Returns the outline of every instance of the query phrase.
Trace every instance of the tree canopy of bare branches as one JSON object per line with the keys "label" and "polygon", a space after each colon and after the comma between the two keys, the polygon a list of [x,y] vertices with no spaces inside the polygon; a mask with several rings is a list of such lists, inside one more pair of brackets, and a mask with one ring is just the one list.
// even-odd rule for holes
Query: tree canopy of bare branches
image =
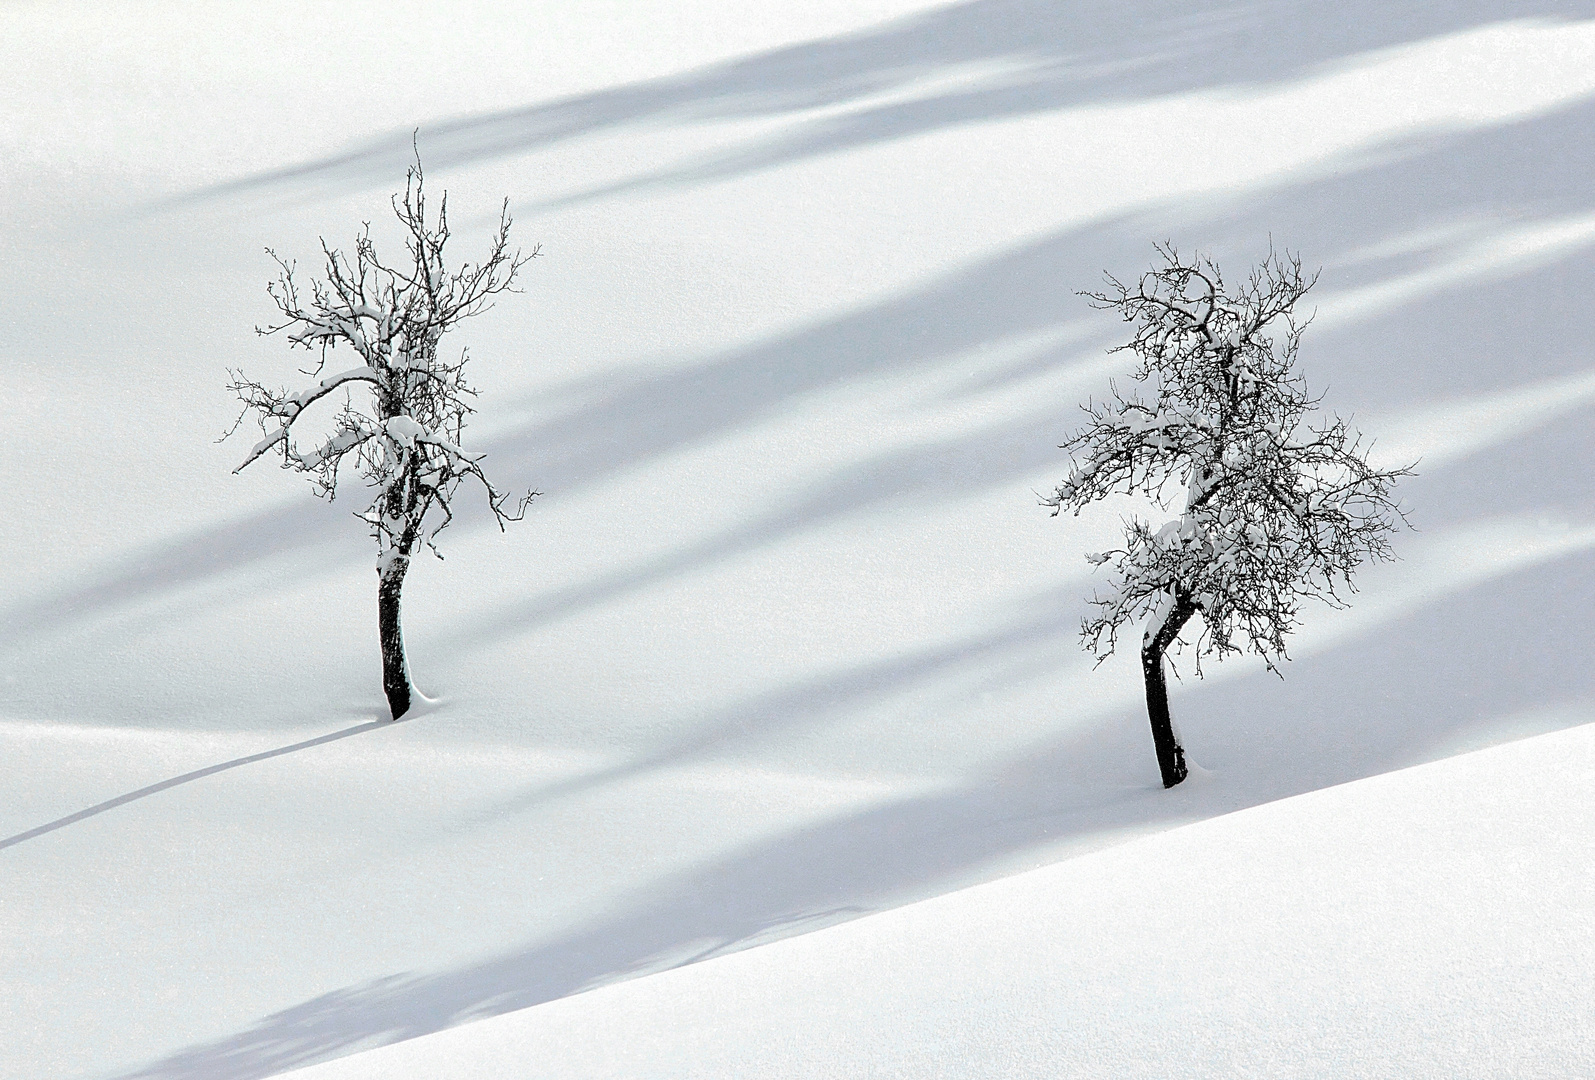
{"label": "tree canopy of bare branches", "polygon": [[[439,199],[435,218],[429,219],[420,155],[391,206],[404,231],[408,258],[394,265],[380,260],[367,224],[356,238],[352,255],[322,243],[325,275],[302,286],[294,265],[267,249],[281,273],[267,289],[281,316],[256,333],[284,336],[290,345],[318,354],[304,374],[315,381],[296,390],[274,389],[235,370],[229,387],[244,405],[239,420],[255,418],[262,434],[235,472],[271,455],[285,468],[307,474],[319,496],[335,498],[341,471],[356,469],[372,497],[360,514],[378,545],[379,627],[384,666],[384,686],[395,720],[409,710],[413,691],[399,621],[402,584],[414,552],[422,543],[440,557],[435,538],[452,520],[456,493],[468,480],[481,488],[499,528],[521,517],[535,492],[514,503],[488,480],[478,456],[463,449],[463,435],[475,393],[465,379],[468,352],[443,353],[440,339],[460,321],[488,310],[496,297],[513,290],[519,272],[536,253],[510,250],[507,199],[485,258],[450,270],[443,251],[450,236],[446,194]],[[298,424],[317,410],[324,415],[309,445],[300,442]],[[341,346],[350,357],[343,365],[333,361]]]}
{"label": "tree canopy of bare branches", "polygon": [[1133,329],[1129,342],[1116,348],[1135,358],[1127,385],[1113,384],[1108,400],[1085,405],[1086,423],[1065,445],[1073,467],[1044,505],[1077,513],[1086,505],[1113,495],[1140,495],[1180,514],[1160,526],[1133,517],[1125,523],[1123,547],[1087,556],[1111,575],[1082,626],[1083,644],[1101,659],[1113,652],[1121,626],[1145,619],[1142,658],[1154,741],[1165,786],[1177,785],[1187,774],[1184,751],[1169,716],[1163,670],[1165,655],[1195,615],[1202,630],[1194,643],[1196,671],[1203,657],[1252,650],[1276,672],[1305,600],[1344,606],[1353,588],[1353,572],[1368,559],[1391,559],[1390,536],[1404,517],[1393,495],[1394,484],[1411,469],[1380,470],[1368,464],[1367,444],[1341,418],[1323,415],[1296,368],[1299,342],[1309,320],[1298,320],[1295,308],[1317,279],[1304,274],[1299,257],[1272,253],[1237,287],[1228,287],[1214,262],[1159,245],[1159,264],[1130,285],[1108,275],[1104,291],[1086,294],[1095,307],[1115,312]]}

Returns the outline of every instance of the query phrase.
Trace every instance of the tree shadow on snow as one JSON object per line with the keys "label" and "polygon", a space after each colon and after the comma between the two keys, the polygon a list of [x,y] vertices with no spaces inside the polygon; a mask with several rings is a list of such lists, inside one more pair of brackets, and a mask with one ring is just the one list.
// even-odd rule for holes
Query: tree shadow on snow
{"label": "tree shadow on snow", "polygon": [[[1595,285],[1582,254],[1595,243],[1595,229],[1565,250],[1482,262],[1501,233],[1588,214],[1595,190],[1569,175],[1595,176],[1595,147],[1575,136],[1595,120],[1595,106],[1584,105],[1542,120],[1440,141],[1380,165],[1249,200],[1244,210],[1208,207],[1210,221],[1170,232],[1217,234],[1243,259],[1267,249],[1269,227],[1331,267],[1321,292],[1328,299],[1427,276],[1439,282],[1408,301],[1308,330],[1306,368],[1311,386],[1328,390],[1328,406],[1354,414],[1358,405],[1410,411],[1431,402],[1508,390],[1526,381],[1588,369],[1588,356],[1566,331]],[[1059,317],[1079,300],[1062,285],[1094,285],[1081,266],[1135,266],[1146,258],[1155,212],[1097,227],[1062,231],[947,278],[913,296],[720,361],[623,388],[569,417],[506,436],[498,454],[514,471],[540,462],[557,477],[589,468],[604,474],[624,468],[639,447],[652,457],[745,425],[789,399],[868,375],[966,365],[982,343],[1071,326]],[[481,614],[438,643],[447,651],[515,634],[861,512],[956,499],[1019,483],[1048,465],[1065,470],[1057,445],[1074,425],[1071,403],[1043,399],[1037,411],[967,433],[863,458],[796,492],[783,505],[674,550]],[[1526,473],[1478,507],[1523,506],[1542,496],[1568,508],[1591,505],[1577,496],[1589,486],[1571,454],[1555,456],[1556,483]],[[1557,160],[1558,165],[1494,186],[1489,197],[1461,195],[1489,161]],[[1083,344],[1020,361],[1095,370],[1078,359],[1108,345],[1110,326]],[[1494,457],[1491,469],[1467,472],[1474,485],[1488,484],[1502,459]]]}
{"label": "tree shadow on snow", "polygon": [[[481,446],[503,487],[534,486],[547,493],[543,505],[594,489],[627,470],[778,417],[805,396],[880,377],[967,374],[945,408],[957,410],[960,392],[974,393],[1099,355],[1116,330],[1072,293],[1095,285],[1103,268],[1129,273],[1147,261],[1150,239],[1167,236],[1201,241],[1230,265],[1252,261],[1274,236],[1327,268],[1314,299],[1393,287],[1397,300],[1307,332],[1308,377],[1342,413],[1369,406],[1410,409],[1460,394],[1486,392],[1586,367],[1588,360],[1565,328],[1580,317],[1595,278],[1583,256],[1595,233],[1525,254],[1514,231],[1582,220],[1595,204],[1595,145],[1580,136],[1595,119],[1595,105],[1581,104],[1544,116],[1483,131],[1423,138],[1338,172],[1238,197],[1150,208],[1127,218],[1059,231],[953,272],[910,294],[690,365],[622,373],[557,411],[508,428]],[[1056,447],[1074,425],[1073,403],[1045,397],[1034,412],[959,436],[865,458],[792,494],[787,503],[715,535],[543,595],[513,600],[442,642],[453,649],[528,628],[857,513],[901,503],[956,498],[1020,482],[1051,461],[1064,468]],[[338,508],[304,502],[187,536],[114,569],[89,585],[11,610],[0,621],[0,645],[21,645],[53,631],[282,556],[313,556],[322,568],[367,557],[359,528]],[[980,356],[992,344],[1048,333],[1065,333],[1078,343],[993,362]],[[488,516],[466,510],[460,527],[486,527]],[[1555,490],[1533,483],[1523,493]]]}
{"label": "tree shadow on snow", "polygon": [[391,721],[368,721],[336,732],[194,770],[144,787],[7,838],[0,839],[1,850],[90,818],[135,801],[184,784],[236,768],[337,741],[390,725]]}
{"label": "tree shadow on snow", "polygon": [[[888,907],[931,887],[952,888],[1035,852],[1191,821],[1430,760],[1468,747],[1579,721],[1595,697],[1595,671],[1583,659],[1595,566],[1588,549],[1462,589],[1288,666],[1286,681],[1251,673],[1176,687],[1173,704],[1194,758],[1217,775],[1172,792],[1160,791],[1139,709],[1084,701],[1065,706],[1084,719],[1005,762],[949,785],[796,829],[656,884],[621,913],[454,971],[390,976],[323,995],[128,1075],[127,1080],[245,1080],[531,1005]],[[1585,138],[1595,107],[1584,105],[1486,131],[1423,138],[1260,193],[1152,208],[1127,219],[1060,231],[951,273],[917,292],[686,367],[620,376],[554,416],[533,418],[484,446],[507,487],[534,483],[556,499],[601,485],[624,470],[777,416],[804,395],[879,376],[969,369],[971,392],[1034,375],[1036,366],[989,370],[971,358],[981,346],[1091,318],[1071,289],[1093,286],[1102,268],[1133,273],[1163,236],[1254,260],[1270,234],[1328,267],[1321,291],[1410,284],[1394,304],[1309,330],[1304,365],[1331,404],[1411,410],[1458,395],[1488,394],[1589,365],[1573,333],[1594,284],[1583,241],[1537,258],[1488,260],[1510,229],[1589,213],[1595,146]],[[780,115],[852,102],[864,107],[672,180],[703,181],[946,126],[1090,103],[1287,78],[1367,51],[1512,18],[1595,17],[1595,5],[1539,2],[1333,8],[1302,2],[1239,3],[1164,20],[1153,6],[976,0],[842,37],[781,49],[672,77],[423,129],[429,162],[447,168],[623,126]],[[541,597],[517,598],[442,640],[440,648],[469,649],[863,510],[1014,485],[1053,459],[1073,420],[1072,400],[970,434],[865,458],[819,480],[759,518]],[[1063,596],[1048,594],[1006,628],[761,695],[715,716],[674,745],[625,765],[505,802],[502,814],[657,769],[724,756],[782,729],[838,719],[869,701],[963,671],[1013,680],[1056,678],[1063,657],[1076,658],[1076,624]],[[296,550],[364,558],[353,522],[317,507],[259,516],[185,538],[83,590],[6,614],[5,645]],[[1544,425],[1533,436],[1422,474],[1406,493],[1426,531],[1462,525],[1491,515],[1586,514],[1593,504],[1589,426],[1575,415]],[[237,182],[203,197],[310,184],[387,182],[409,157],[408,129],[335,158]],[[866,100],[970,63],[1016,61],[1018,76],[875,106]],[[11,844],[187,780],[369,729],[365,725],[174,778],[4,841]],[[1077,363],[1081,347],[1037,360],[1042,365]]]}
{"label": "tree shadow on snow", "polygon": [[[757,119],[794,119],[796,131],[745,151],[623,185],[630,188],[656,182],[701,183],[953,126],[1032,115],[1061,109],[1218,88],[1263,85],[1299,77],[1370,52],[1512,20],[1595,18],[1595,4],[1576,0],[1471,0],[1429,5],[1356,4],[1352,9],[1297,0],[1231,0],[1183,10],[1144,0],[1109,5],[1051,0],[975,0],[938,8],[851,33],[773,49],[675,75],[418,127],[429,164],[443,169],[538,150],[563,141],[630,127]],[[413,124],[339,154],[215,186],[187,198],[199,201],[252,191],[387,183],[410,162]],[[804,119],[802,114],[822,108],[826,115]]]}
{"label": "tree shadow on snow", "polygon": [[[1192,754],[1215,774],[1167,793],[1158,788],[1144,715],[1118,707],[949,788],[869,807],[755,843],[713,863],[653,884],[626,910],[566,934],[450,971],[376,979],[307,1001],[229,1038],[197,1046],[124,1076],[123,1080],[248,1080],[379,1044],[417,1037],[474,1019],[498,1015],[637,975],[679,966],[892,906],[934,887],[956,888],[1011,869],[1031,851],[1044,852],[1172,826],[1447,756],[1463,744],[1480,745],[1587,721],[1595,704],[1595,671],[1571,651],[1543,648],[1543,631],[1568,632],[1585,625],[1584,598],[1595,593],[1595,559],[1588,550],[1455,593],[1358,638],[1290,665],[1286,682],[1259,673],[1178,688],[1175,702]],[[1073,649],[1073,628],[1060,621],[1014,634],[1013,647]],[[1503,660],[1515,665],[1523,680],[1508,685],[1497,677]]]}

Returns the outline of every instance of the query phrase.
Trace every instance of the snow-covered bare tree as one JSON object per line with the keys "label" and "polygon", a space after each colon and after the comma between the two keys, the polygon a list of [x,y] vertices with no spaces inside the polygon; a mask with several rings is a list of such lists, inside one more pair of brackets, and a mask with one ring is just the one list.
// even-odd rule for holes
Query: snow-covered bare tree
{"label": "snow-covered bare tree", "polygon": [[1117,312],[1134,330],[1123,350],[1136,358],[1127,386],[1112,384],[1108,400],[1085,405],[1086,425],[1065,444],[1073,469],[1044,504],[1073,512],[1110,495],[1141,495],[1167,511],[1178,499],[1180,514],[1159,527],[1137,517],[1126,520],[1123,547],[1087,556],[1111,572],[1111,584],[1097,594],[1082,628],[1082,643],[1101,660],[1113,652],[1120,627],[1145,619],[1141,658],[1155,751],[1165,787],[1173,787],[1188,775],[1184,751],[1169,713],[1164,658],[1193,617],[1200,616],[1201,633],[1193,643],[1198,675],[1203,656],[1254,650],[1276,674],[1303,600],[1314,599],[1344,607],[1355,569],[1367,559],[1390,559],[1389,537],[1404,517],[1393,496],[1394,483],[1412,470],[1373,468],[1361,437],[1335,416],[1322,416],[1295,365],[1305,323],[1293,310],[1317,279],[1303,274],[1299,257],[1272,254],[1236,289],[1227,288],[1217,266],[1205,257],[1184,258],[1170,245],[1159,245],[1160,263],[1130,286],[1108,275],[1104,292],[1086,294],[1096,307]]}
{"label": "snow-covered bare tree", "polygon": [[[282,318],[256,331],[263,335],[283,333],[290,344],[319,354],[315,364],[301,371],[316,382],[299,390],[272,389],[235,371],[230,386],[244,404],[239,420],[253,416],[264,433],[235,472],[270,454],[286,468],[308,474],[317,494],[332,500],[344,465],[356,467],[372,495],[370,503],[359,515],[377,542],[378,614],[384,688],[394,720],[408,712],[414,692],[403,642],[400,618],[402,586],[414,552],[423,544],[440,556],[434,539],[453,519],[454,498],[464,481],[479,482],[498,526],[521,517],[535,493],[529,493],[514,506],[484,475],[481,459],[462,448],[462,436],[474,391],[464,379],[469,354],[440,352],[440,338],[460,321],[487,310],[496,296],[511,290],[519,271],[537,252],[511,251],[507,199],[485,259],[450,270],[443,251],[450,235],[446,193],[429,221],[419,154],[401,195],[390,201],[405,234],[409,257],[396,265],[380,261],[367,224],[356,238],[352,257],[323,243],[324,279],[314,279],[306,296],[291,264],[268,249],[281,276],[267,288]],[[320,401],[330,406],[308,446],[299,443],[297,426]],[[322,376],[339,345],[349,349],[353,366]]]}

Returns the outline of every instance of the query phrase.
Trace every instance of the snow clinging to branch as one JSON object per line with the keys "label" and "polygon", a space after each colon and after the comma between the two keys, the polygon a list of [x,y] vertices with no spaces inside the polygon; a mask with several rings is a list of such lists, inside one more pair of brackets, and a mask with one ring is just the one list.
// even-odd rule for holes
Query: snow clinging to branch
{"label": "snow clinging to branch", "polygon": [[[485,259],[449,271],[443,255],[450,233],[445,195],[434,218],[429,221],[420,159],[407,173],[405,192],[391,204],[406,234],[407,261],[391,265],[380,260],[367,225],[356,238],[352,255],[323,244],[324,276],[310,281],[307,296],[292,264],[268,250],[281,272],[268,288],[281,320],[257,330],[263,335],[282,334],[291,345],[320,353],[310,376],[316,379],[328,366],[328,354],[342,347],[354,352],[358,364],[297,390],[275,389],[235,371],[229,387],[244,404],[239,420],[253,416],[263,433],[235,472],[270,454],[277,454],[283,467],[308,474],[319,495],[334,498],[342,467],[352,462],[372,492],[371,504],[360,514],[379,544],[379,572],[402,572],[418,542],[429,545],[453,517],[452,502],[463,481],[479,483],[500,526],[521,516],[535,492],[514,504],[487,479],[479,457],[460,449],[474,391],[465,380],[466,351],[451,358],[440,351],[440,339],[461,320],[487,310],[496,296],[512,289],[518,273],[537,250],[524,254],[510,250],[507,201]],[[297,440],[295,426],[316,404],[330,398],[338,403],[330,417],[331,433],[307,447]]]}
{"label": "snow clinging to branch", "polygon": [[1390,559],[1389,536],[1404,517],[1393,496],[1394,483],[1411,469],[1377,470],[1368,464],[1366,443],[1339,418],[1321,416],[1295,365],[1304,322],[1293,311],[1316,279],[1303,274],[1299,257],[1273,254],[1238,288],[1227,288],[1217,266],[1204,257],[1187,259],[1165,244],[1158,248],[1162,263],[1130,286],[1109,275],[1105,291],[1088,294],[1095,306],[1115,312],[1132,327],[1132,339],[1120,348],[1136,360],[1126,384],[1112,384],[1108,400],[1085,405],[1086,423],[1066,444],[1073,468],[1043,504],[1072,512],[1107,496],[1139,494],[1178,514],[1159,526],[1135,518],[1127,522],[1121,547],[1087,556],[1110,576],[1082,627],[1084,644],[1100,657],[1113,651],[1123,624],[1146,618],[1148,645],[1177,612],[1202,615],[1196,658],[1251,649],[1275,669],[1306,598],[1344,606],[1355,569],[1367,559]]}

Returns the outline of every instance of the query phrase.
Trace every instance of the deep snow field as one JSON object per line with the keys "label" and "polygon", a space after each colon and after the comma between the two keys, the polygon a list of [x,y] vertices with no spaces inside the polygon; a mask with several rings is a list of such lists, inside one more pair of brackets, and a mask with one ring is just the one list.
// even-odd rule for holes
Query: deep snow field
{"label": "deep snow field", "polygon": [[[7,487],[0,567],[0,1076],[44,1080],[248,1080],[311,1065],[309,1077],[1565,1077],[1595,1075],[1595,619],[1595,375],[1586,325],[1595,287],[1595,2],[1081,4],[1068,0],[464,4],[18,3],[0,5],[0,473]],[[1245,659],[1172,685],[1171,704],[1198,772],[1173,792],[1159,787],[1133,655],[1093,666],[1075,640],[1093,581],[1083,553],[1108,544],[1129,504],[1055,520],[1036,502],[1067,470],[1058,446],[1116,370],[1123,326],[1077,297],[1106,271],[1135,275],[1160,239],[1211,253],[1236,278],[1275,243],[1321,269],[1302,367],[1391,463],[1420,458],[1397,562],[1368,569],[1350,611],[1311,611],[1281,681]],[[386,199],[402,185],[414,131],[432,190],[448,189],[457,261],[478,254],[507,195],[522,246],[543,245],[517,294],[457,331],[482,398],[467,437],[500,487],[545,493],[504,535],[473,505],[409,575],[404,613],[412,667],[434,704],[390,725],[380,691],[373,560],[357,482],[331,505],[267,461],[232,476],[252,439],[216,440],[236,416],[226,369],[289,383],[304,356],[252,330],[270,319],[268,246],[314,271],[318,236],[345,247],[368,219],[379,247],[398,248]]]}

